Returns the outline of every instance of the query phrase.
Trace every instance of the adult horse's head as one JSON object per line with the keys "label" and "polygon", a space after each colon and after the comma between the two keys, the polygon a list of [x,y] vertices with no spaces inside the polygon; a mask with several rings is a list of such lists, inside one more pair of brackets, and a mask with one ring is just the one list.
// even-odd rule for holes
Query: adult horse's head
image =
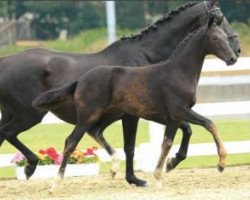
{"label": "adult horse's head", "polygon": [[[187,35],[200,28],[206,25],[209,16],[213,16],[216,24],[224,31],[228,38],[230,46],[237,56],[239,56],[240,50],[238,35],[235,33],[222,12],[219,6],[218,1],[214,0],[208,1],[202,1],[194,3],[189,3],[180,7],[177,9],[172,11],[160,19],[143,31],[141,34],[131,37],[132,41],[136,41],[140,42],[141,49],[140,52],[143,52],[146,56],[147,59],[151,64],[159,62],[168,58],[176,47]],[[134,57],[138,55],[133,52]]]}
{"label": "adult horse's head", "polygon": [[241,52],[240,46],[239,39],[238,35],[235,33],[233,29],[228,22],[226,18],[222,12],[219,6],[219,1],[217,0],[212,0],[210,1],[203,1],[203,3],[207,12],[209,16],[214,18],[214,23],[217,24],[226,35],[228,39],[230,47],[231,47],[237,57],[239,57],[239,56]]}
{"label": "adult horse's head", "polygon": [[205,31],[206,31],[204,41],[205,42],[201,45],[205,47],[206,53],[215,55],[226,62],[227,65],[232,65],[237,61],[237,57],[235,53],[230,46],[230,44],[227,36],[221,28],[217,25],[216,24],[214,20],[214,17],[211,17],[209,20],[208,24]]}

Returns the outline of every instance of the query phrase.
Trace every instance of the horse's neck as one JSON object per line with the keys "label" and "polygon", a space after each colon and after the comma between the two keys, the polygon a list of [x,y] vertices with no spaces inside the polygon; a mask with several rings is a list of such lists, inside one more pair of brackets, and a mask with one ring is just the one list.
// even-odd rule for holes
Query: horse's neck
{"label": "horse's neck", "polygon": [[[130,59],[134,59],[132,57],[146,60],[148,64],[153,64],[167,59],[171,55],[173,51],[180,42],[184,39],[186,35],[193,31],[192,29],[197,29],[197,23],[202,17],[206,16],[206,12],[202,3],[198,4],[180,11],[178,14],[172,14],[171,19],[166,20],[166,19],[159,23],[157,23],[157,30],[150,30],[146,33],[142,33],[141,37],[130,38],[123,40],[118,41],[117,43],[112,46],[106,48],[110,50],[115,54],[119,54],[120,50],[122,52],[124,57],[124,45],[129,45],[128,52],[129,50]],[[131,51],[133,55],[130,55]],[[115,52],[112,50],[115,49]]]}
{"label": "horse's neck", "polygon": [[145,36],[145,40],[142,39],[140,46],[143,47],[143,51],[152,62],[150,63],[156,63],[167,59],[172,53],[176,47],[185,37],[187,35],[195,29],[200,28],[196,26],[193,27],[194,24],[197,24],[201,17],[206,15],[205,10],[202,3],[188,8],[182,11],[171,19],[158,25],[158,30],[150,32]]}
{"label": "horse's neck", "polygon": [[183,75],[186,79],[187,80],[193,83],[195,80],[198,85],[198,83],[205,58],[206,54],[207,54],[203,44],[202,44],[204,37],[204,30],[201,30],[199,33],[194,35],[185,45],[182,50],[181,50],[171,59],[169,64],[173,69],[175,71]]}

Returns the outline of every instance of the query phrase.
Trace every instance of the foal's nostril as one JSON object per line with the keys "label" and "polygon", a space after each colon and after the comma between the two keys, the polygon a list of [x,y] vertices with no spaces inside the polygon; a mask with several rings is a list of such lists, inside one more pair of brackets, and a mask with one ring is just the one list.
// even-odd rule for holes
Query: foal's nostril
{"label": "foal's nostril", "polygon": [[237,57],[232,56],[230,59],[230,63],[233,64],[237,61]]}
{"label": "foal's nostril", "polygon": [[241,49],[238,49],[238,53],[240,54],[241,53]]}

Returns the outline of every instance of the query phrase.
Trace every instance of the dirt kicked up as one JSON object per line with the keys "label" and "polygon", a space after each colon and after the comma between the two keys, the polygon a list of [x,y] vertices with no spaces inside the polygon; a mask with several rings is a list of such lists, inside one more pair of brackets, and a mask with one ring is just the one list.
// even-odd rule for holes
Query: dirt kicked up
{"label": "dirt kicked up", "polygon": [[153,178],[153,173],[137,173],[139,177],[143,178],[148,181],[149,186],[145,188],[141,188],[129,185],[125,182],[124,173],[119,173],[115,179],[111,179],[109,174],[103,174],[97,177],[66,178],[63,182],[60,191],[52,195],[47,192],[53,180],[52,179],[46,180],[33,180],[27,181],[5,180],[0,181],[0,200],[22,200],[55,199],[80,200],[80,199],[89,200],[170,200],[174,199],[181,200],[194,200],[198,199],[207,200],[224,200],[245,200],[250,199],[250,166],[241,166],[239,167],[228,167],[221,175],[215,168],[203,169],[175,170],[163,176],[161,184]]}

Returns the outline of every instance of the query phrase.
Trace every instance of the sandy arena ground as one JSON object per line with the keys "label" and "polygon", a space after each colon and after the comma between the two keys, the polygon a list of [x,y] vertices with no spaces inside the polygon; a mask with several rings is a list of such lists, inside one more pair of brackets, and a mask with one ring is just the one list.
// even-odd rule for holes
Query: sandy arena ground
{"label": "sandy arena ground", "polygon": [[52,179],[46,180],[33,180],[27,181],[5,180],[0,181],[0,200],[20,200],[57,199],[78,200],[82,199],[87,200],[164,200],[168,199],[187,200],[194,200],[198,199],[205,200],[237,200],[245,200],[250,199],[250,166],[241,166],[239,167],[230,167],[226,168],[225,172],[221,174],[214,168],[206,169],[175,170],[168,174],[164,174],[161,183],[155,180],[152,173],[137,173],[138,177],[143,178],[148,181],[149,186],[145,188],[141,188],[129,185],[125,182],[124,173],[119,172],[115,179],[111,179],[109,174],[104,174],[97,177],[68,178],[64,180],[61,186],[61,190],[57,193],[52,195],[48,193],[48,189],[53,181]]}

